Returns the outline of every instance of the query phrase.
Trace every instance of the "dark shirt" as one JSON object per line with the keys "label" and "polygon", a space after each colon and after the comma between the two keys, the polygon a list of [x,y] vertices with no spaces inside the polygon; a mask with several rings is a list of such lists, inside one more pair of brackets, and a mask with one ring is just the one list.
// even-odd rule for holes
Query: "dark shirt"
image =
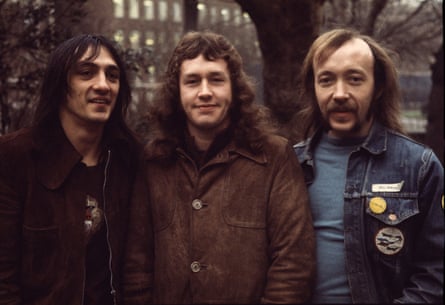
{"label": "dark shirt", "polygon": [[84,305],[107,305],[113,303],[110,286],[109,255],[107,240],[107,229],[104,217],[103,208],[103,198],[102,189],[104,181],[104,163],[98,165],[89,167],[82,165],[79,172],[79,178],[82,182],[82,186],[85,191],[85,232],[86,252],[85,269],[86,273],[85,280],[85,284]]}
{"label": "dark shirt", "polygon": [[233,136],[233,128],[228,128],[217,134],[215,138],[209,147],[206,151],[199,150],[196,144],[193,135],[192,137],[187,131],[185,135],[184,149],[189,153],[196,163],[199,169],[203,165],[225,147],[230,141]]}

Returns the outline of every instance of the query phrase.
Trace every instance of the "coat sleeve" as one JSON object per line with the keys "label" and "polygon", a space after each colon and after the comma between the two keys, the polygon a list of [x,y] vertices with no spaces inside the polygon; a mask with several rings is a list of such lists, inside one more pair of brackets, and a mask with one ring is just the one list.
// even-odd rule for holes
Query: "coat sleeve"
{"label": "coat sleeve", "polygon": [[[5,153],[4,148],[0,144],[0,304],[6,304],[10,305],[21,304],[20,289],[20,257],[22,206],[20,199],[20,191],[13,186],[15,180],[12,176],[13,170],[12,161]],[[25,185],[25,181],[21,184]]]}
{"label": "coat sleeve", "polygon": [[142,166],[136,178],[133,192],[129,219],[127,240],[124,259],[122,284],[124,305],[142,305],[151,304],[152,300],[153,264],[153,236],[151,214],[148,197],[147,185],[145,182],[145,174],[144,169]]}
{"label": "coat sleeve", "polygon": [[267,277],[267,282],[262,301],[264,303],[302,303],[308,301],[311,293],[315,271],[315,240],[311,214],[310,212],[308,195],[302,170],[295,154],[291,147],[287,145],[282,154],[276,155],[274,165],[274,177],[269,198],[267,222],[268,237],[270,241],[269,248],[270,265]]}
{"label": "coat sleeve", "polygon": [[419,195],[418,200],[420,212],[422,214],[422,225],[418,228],[419,234],[416,238],[415,252],[413,256],[414,259],[412,263],[414,272],[410,277],[405,286],[402,296],[394,301],[396,303],[443,303],[443,298],[444,276],[443,270],[444,264],[444,199],[443,195],[444,181],[444,174],[443,167],[437,157],[433,154],[431,150],[427,149],[424,153],[422,158],[424,163],[420,172],[419,187]]}

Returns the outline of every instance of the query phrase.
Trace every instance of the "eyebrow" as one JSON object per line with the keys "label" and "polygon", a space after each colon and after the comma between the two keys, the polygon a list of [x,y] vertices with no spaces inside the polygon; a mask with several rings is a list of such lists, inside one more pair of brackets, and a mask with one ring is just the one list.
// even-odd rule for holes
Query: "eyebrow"
{"label": "eyebrow", "polygon": [[[99,67],[99,65],[91,61],[86,60],[82,60],[78,62],[77,62],[74,67],[78,68],[87,67]],[[105,68],[108,70],[113,70],[120,71],[119,67],[115,64],[110,64],[105,66]]]}
{"label": "eyebrow", "polygon": [[[217,76],[227,76],[227,74],[223,71],[212,71],[210,72],[205,74],[205,75],[210,77]],[[191,72],[189,73],[184,73],[183,76],[184,78],[191,77],[201,77],[201,73]]]}

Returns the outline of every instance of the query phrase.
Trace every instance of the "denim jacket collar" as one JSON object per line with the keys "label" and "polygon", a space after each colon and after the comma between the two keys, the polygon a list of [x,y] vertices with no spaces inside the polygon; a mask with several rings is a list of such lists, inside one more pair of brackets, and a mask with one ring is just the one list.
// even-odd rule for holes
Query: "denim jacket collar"
{"label": "denim jacket collar", "polygon": [[[383,153],[387,150],[387,129],[378,122],[374,122],[367,137],[360,147],[364,149],[370,153],[376,155]],[[312,164],[314,150],[316,146],[321,138],[323,131],[321,127],[314,133],[313,137],[309,138],[300,144],[296,144],[305,148],[302,155],[302,163]]]}

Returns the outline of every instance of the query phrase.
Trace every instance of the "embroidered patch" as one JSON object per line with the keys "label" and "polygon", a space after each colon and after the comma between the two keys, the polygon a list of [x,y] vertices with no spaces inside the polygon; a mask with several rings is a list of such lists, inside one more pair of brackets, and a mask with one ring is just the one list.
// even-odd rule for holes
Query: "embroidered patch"
{"label": "embroidered patch", "polygon": [[404,182],[405,181],[402,181],[398,183],[386,184],[372,184],[372,192],[400,192],[403,186]]}
{"label": "embroidered patch", "polygon": [[380,229],[376,235],[375,240],[375,244],[378,250],[383,253],[387,255],[393,255],[399,252],[403,248],[404,244],[404,236],[401,230],[397,228],[393,227],[385,227]]}

